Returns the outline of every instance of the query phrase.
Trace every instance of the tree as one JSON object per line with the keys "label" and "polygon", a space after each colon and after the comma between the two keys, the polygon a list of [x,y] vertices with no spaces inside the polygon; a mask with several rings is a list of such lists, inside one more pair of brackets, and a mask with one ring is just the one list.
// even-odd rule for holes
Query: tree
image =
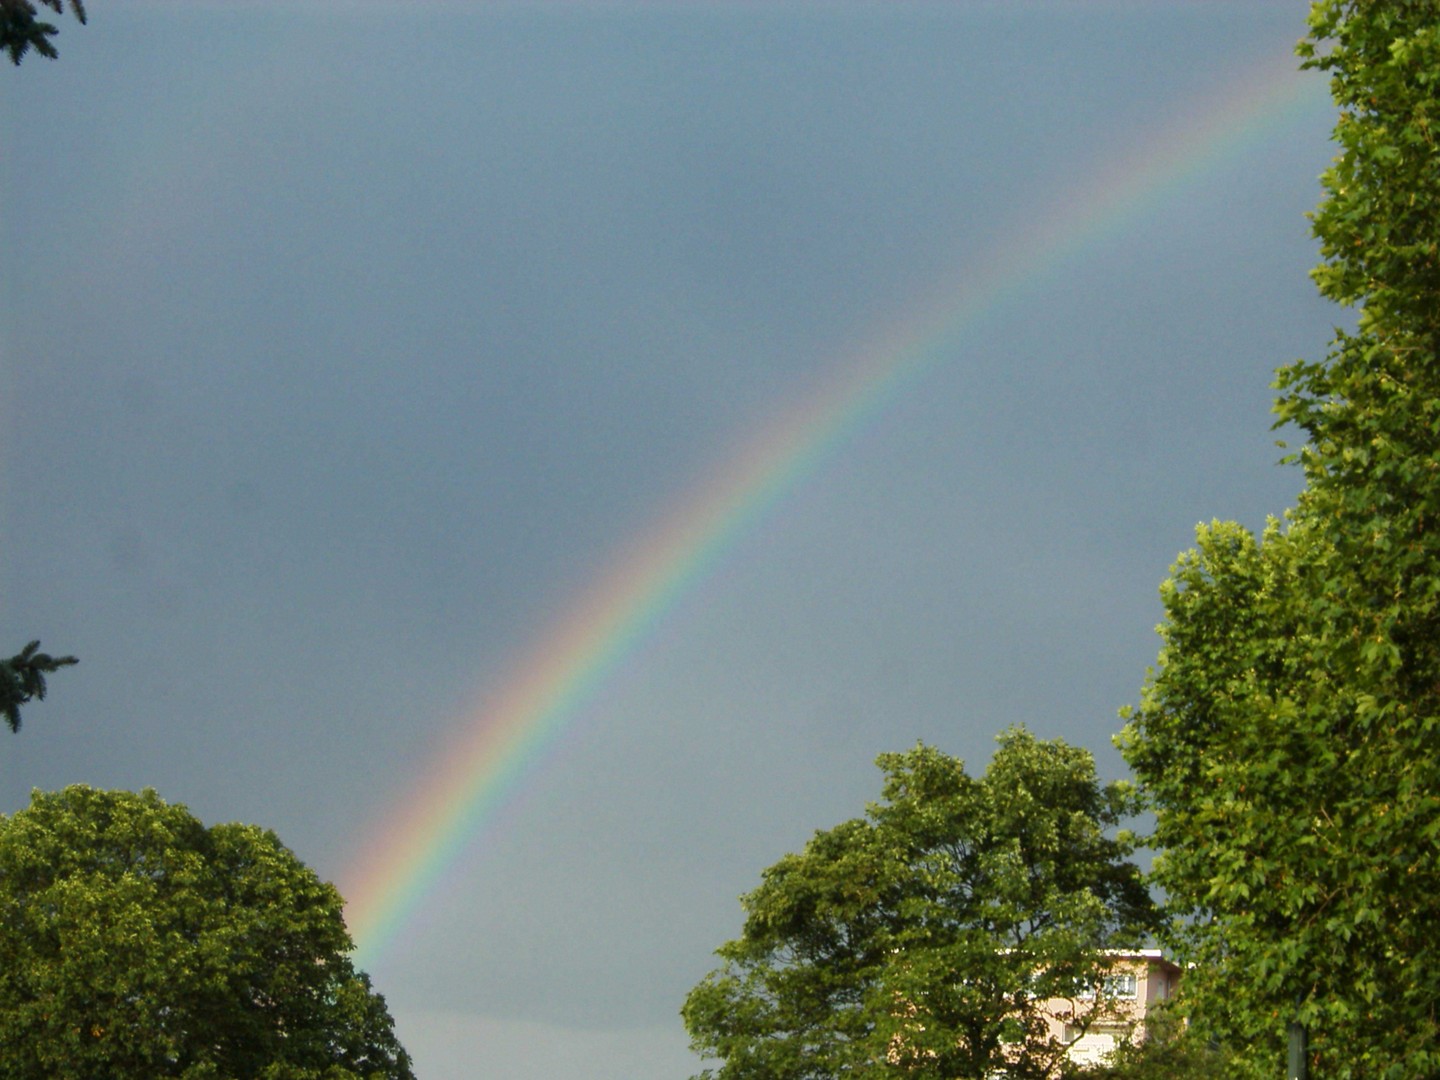
{"label": "tree", "polygon": [[1106,1064],[1084,1072],[1085,1080],[1222,1080],[1232,1075],[1227,1055],[1218,1047],[1206,1043],[1185,1026],[1180,1018],[1165,1007],[1167,1003],[1151,1008],[1146,1017],[1144,1039],[1127,1041],[1121,1045]]}
{"label": "tree", "polygon": [[[58,27],[38,18],[39,11],[34,0],[0,0],[0,50],[8,52],[13,64],[19,65],[24,55],[32,48],[39,54],[52,59],[58,57],[58,52],[49,39],[58,33]],[[87,20],[83,0],[70,0],[70,11],[83,26]],[[63,13],[65,0],[38,0],[39,3],[59,14]]]}
{"label": "tree", "polygon": [[1052,1076],[1064,1054],[1064,1041],[1048,1034],[1045,1001],[1070,998],[1069,1019],[1079,1029],[1106,1012],[1105,997],[1080,992],[1104,983],[1106,945],[1135,943],[1150,923],[1152,909],[1124,833],[1110,835],[1131,805],[1127,787],[1098,783],[1091,754],[1058,741],[1039,741],[1021,728],[1001,734],[997,751],[983,777],[971,778],[962,762],[925,746],[880,757],[884,802],[870,805],[865,816],[816,834],[801,854],[787,856],[764,872],[761,886],[741,899],[746,915],[742,936],[717,950],[725,965],[694,987],[681,1010],[695,1051],[723,1062],[701,1075],[722,1080],[786,1080],[905,1075],[920,1078]]}
{"label": "tree", "polygon": [[29,808],[0,819],[0,1075],[17,1080],[150,1080],[157,1077],[293,1080],[412,1079],[409,1058],[395,1039],[384,1001],[351,965],[340,895],[305,866],[268,831],[235,823],[206,828],[181,805],[167,805],[150,789],[140,794],[75,786],[56,793],[34,793]]}
{"label": "tree", "polygon": [[1338,330],[1324,362],[1295,362],[1278,373],[1277,422],[1296,424],[1308,440],[1295,456],[1307,485],[1283,524],[1273,520],[1259,539],[1232,522],[1204,526],[1161,590],[1166,611],[1160,660],[1120,740],[1156,818],[1155,880],[1166,890],[1175,919],[1169,935],[1182,960],[1192,961],[1186,993],[1197,1028],[1233,1049],[1237,1076],[1273,1075],[1284,1060],[1285,1027],[1295,1017],[1306,1025],[1317,1078],[1406,1077],[1440,1072],[1440,946],[1432,930],[1440,912],[1440,756],[1440,400],[1440,157],[1434,128],[1440,108],[1440,3],[1435,0],[1321,0],[1310,8],[1310,36],[1298,46],[1305,67],[1327,71],[1340,113],[1334,135],[1341,152],[1322,179],[1326,195],[1313,219],[1324,262],[1313,274],[1324,296],[1361,309],[1354,331]]}
{"label": "tree", "polygon": [[20,706],[33,699],[44,700],[47,687],[45,675],[79,662],[74,656],[54,657],[38,651],[40,641],[29,642],[22,651],[7,660],[0,660],[0,713],[12,732],[18,732],[21,724]]}

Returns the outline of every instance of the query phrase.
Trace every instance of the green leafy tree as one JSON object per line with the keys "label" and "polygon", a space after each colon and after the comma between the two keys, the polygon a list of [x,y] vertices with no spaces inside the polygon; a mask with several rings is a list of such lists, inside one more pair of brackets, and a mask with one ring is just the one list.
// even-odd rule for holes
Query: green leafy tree
{"label": "green leafy tree", "polygon": [[1186,1027],[1182,1019],[1167,1008],[1165,1003],[1151,1008],[1145,1019],[1145,1039],[1126,1041],[1112,1055],[1105,1065],[1085,1070],[1082,1075],[1088,1080],[1223,1080],[1232,1075],[1228,1055],[1219,1047],[1205,1042]]}
{"label": "green leafy tree", "polygon": [[880,757],[884,802],[870,805],[865,816],[816,834],[801,854],[787,856],[764,872],[761,886],[741,899],[746,915],[742,936],[717,950],[725,964],[693,989],[681,1010],[695,1051],[723,1063],[701,1075],[722,1080],[821,1080],[903,1075],[921,1078],[1052,1076],[1065,1052],[1065,1040],[1050,1035],[1048,999],[1068,999],[1059,1016],[1080,1030],[1109,1011],[1104,995],[1084,995],[1079,989],[1103,984],[1106,945],[1133,944],[1150,924],[1152,909],[1125,834],[1113,832],[1132,802],[1125,785],[1100,785],[1089,752],[1012,729],[1000,736],[998,750],[983,777],[968,776],[964,763],[925,746]]}
{"label": "green leafy tree", "polygon": [[[35,0],[0,0],[0,50],[8,52],[13,64],[18,65],[30,49],[43,56],[53,59],[59,55],[50,39],[59,33],[56,26],[39,18],[40,11]],[[70,11],[82,25],[87,21],[83,0],[69,0]],[[37,0],[40,4],[59,14],[63,13],[66,0]]]}
{"label": "green leafy tree", "polygon": [[12,732],[18,732],[21,724],[20,707],[31,700],[44,700],[47,688],[45,676],[63,667],[79,663],[74,656],[54,657],[38,651],[40,642],[36,640],[29,642],[21,652],[6,660],[0,660],[0,713]]}
{"label": "green leafy tree", "polygon": [[1295,1016],[1307,1025],[1316,1078],[1408,1077],[1440,1074],[1440,857],[1440,405],[1440,154],[1435,127],[1440,109],[1440,2],[1433,0],[1322,0],[1310,8],[1310,36],[1298,47],[1306,67],[1328,72],[1339,115],[1334,135],[1341,152],[1323,178],[1325,197],[1313,219],[1324,262],[1313,274],[1324,296],[1360,309],[1354,331],[1339,330],[1324,362],[1298,362],[1279,371],[1278,422],[1295,424],[1307,438],[1296,456],[1307,484],[1285,524],[1272,521],[1259,539],[1231,522],[1204,526],[1162,590],[1166,613],[1159,661],[1120,742],[1156,814],[1156,878],[1176,915],[1171,941],[1189,962],[1186,993],[1197,1028],[1234,1050],[1236,1076],[1274,1076],[1285,1060],[1284,1029]]}
{"label": "green leafy tree", "polygon": [[268,831],[237,823],[206,828],[181,805],[167,805],[152,790],[139,794],[75,786],[56,793],[34,793],[29,808],[0,819],[0,1074],[12,1080],[151,1080],[158,1077],[215,1080],[412,1080],[408,1056],[395,1039],[384,1001],[351,965],[340,895],[305,866]]}

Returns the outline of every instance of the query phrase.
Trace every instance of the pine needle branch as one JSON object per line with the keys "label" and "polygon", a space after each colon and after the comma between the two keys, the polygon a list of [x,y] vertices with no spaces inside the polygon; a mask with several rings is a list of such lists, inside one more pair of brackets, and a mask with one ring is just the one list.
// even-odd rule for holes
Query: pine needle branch
{"label": "pine needle branch", "polygon": [[[58,34],[58,27],[38,18],[39,11],[35,0],[0,0],[0,50],[8,54],[13,64],[18,66],[26,53],[32,49],[37,53],[51,59],[57,58],[58,52],[49,39]],[[69,0],[69,10],[82,25],[88,22],[83,0]],[[67,0],[37,0],[44,7],[63,15]]]}
{"label": "pine needle branch", "polygon": [[0,713],[12,732],[17,732],[21,726],[20,706],[31,700],[44,700],[47,688],[45,676],[63,667],[78,663],[77,658],[72,656],[55,657],[38,651],[40,642],[34,639],[13,657],[0,661]]}

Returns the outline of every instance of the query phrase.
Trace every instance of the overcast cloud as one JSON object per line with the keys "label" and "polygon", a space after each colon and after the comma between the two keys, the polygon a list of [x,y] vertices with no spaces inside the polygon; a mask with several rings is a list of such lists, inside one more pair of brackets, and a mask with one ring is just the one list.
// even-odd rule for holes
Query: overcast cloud
{"label": "overcast cloud", "polygon": [[[61,18],[60,58],[0,72],[0,456],[0,599],[7,655],[31,637],[82,659],[0,744],[0,811],[22,808],[33,786],[153,787],[205,818],[266,824],[324,876],[341,882],[395,804],[425,785],[435,757],[592,582],[786,409],[806,400],[865,342],[899,325],[1118,156],[1136,154],[1255,71],[1293,69],[1302,1],[1074,3],[197,3],[90,0],[90,26]],[[1305,218],[1331,153],[1324,77],[1312,101],[1037,278],[855,432],[733,544],[601,689],[371,970],[424,1080],[678,1080],[696,1070],[676,1010],[741,922],[737,899],[772,861],[879,795],[875,755],[923,740],[984,767],[996,732],[1013,722],[1090,747],[1109,777],[1124,773],[1109,740],[1156,654],[1157,585],[1199,521],[1219,516],[1257,525],[1292,502],[1299,475],[1277,466],[1267,387],[1276,364],[1321,355],[1338,312],[1319,300],[1305,274],[1317,257]]]}

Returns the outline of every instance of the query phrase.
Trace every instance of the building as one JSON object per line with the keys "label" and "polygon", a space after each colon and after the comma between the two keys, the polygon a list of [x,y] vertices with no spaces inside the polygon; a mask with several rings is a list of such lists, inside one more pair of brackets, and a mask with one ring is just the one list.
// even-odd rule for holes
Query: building
{"label": "building", "polygon": [[1099,1065],[1125,1040],[1138,1041],[1145,1039],[1146,1019],[1155,1006],[1174,995],[1181,972],[1179,966],[1163,957],[1159,949],[1111,952],[1112,968],[1099,987],[1081,989],[1073,999],[1049,999],[1044,1009],[1051,1036],[1069,1046],[1068,1058],[1079,1065]]}
{"label": "building", "polygon": [[[1127,1041],[1138,1042],[1147,1038],[1146,1024],[1155,1007],[1174,996],[1181,972],[1180,966],[1164,958],[1159,949],[1104,950],[1105,972],[1094,985],[1077,985],[1072,995],[1041,1000],[1023,995],[1029,1042],[1023,1045],[1038,1055],[1035,1061],[1049,1060],[1050,1075],[1057,1075],[1064,1060],[1084,1068],[1105,1064],[1109,1055]],[[896,997],[896,1015],[905,1018],[904,1028],[892,1035],[886,1058],[893,1066],[937,1057],[934,1051],[918,1049],[911,1037],[924,1031],[928,1021],[923,1009],[912,1000]],[[1002,1046],[1001,1054],[1019,1060],[1023,1044]]]}

